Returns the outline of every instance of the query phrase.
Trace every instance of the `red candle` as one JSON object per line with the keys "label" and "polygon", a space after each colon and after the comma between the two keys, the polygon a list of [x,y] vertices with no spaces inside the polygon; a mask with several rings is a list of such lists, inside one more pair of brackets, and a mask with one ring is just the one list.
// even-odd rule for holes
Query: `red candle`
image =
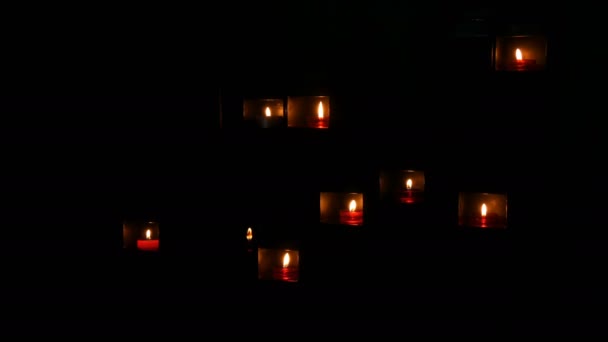
{"label": "red candle", "polygon": [[320,100],[318,107],[317,108],[317,117],[313,119],[312,123],[312,127],[315,128],[328,128],[328,117],[325,117],[323,104]]}
{"label": "red candle", "polygon": [[356,201],[352,199],[349,205],[349,210],[344,210],[340,211],[340,224],[353,225],[357,226],[363,224],[363,213],[361,210],[357,210],[356,205]]}
{"label": "red candle", "polygon": [[277,280],[289,282],[298,282],[298,270],[297,266],[292,266],[289,253],[287,251],[283,258],[282,267],[277,267],[273,273],[273,279]]}
{"label": "red candle", "polygon": [[146,251],[158,251],[159,249],[159,240],[157,239],[152,239],[151,236],[151,230],[149,229],[147,230],[146,231],[146,238],[145,240],[139,239],[141,240],[137,240],[137,247],[139,250]]}
{"label": "red candle", "polygon": [[515,62],[514,68],[518,71],[522,71],[527,70],[534,66],[536,64],[536,60],[534,59],[524,59],[521,51],[518,47],[515,52],[516,61]]}
{"label": "red candle", "polygon": [[415,200],[412,191],[412,187],[413,183],[411,179],[407,179],[406,182],[406,190],[404,190],[402,195],[399,200],[403,203],[410,204],[415,202]]}
{"label": "red candle", "polygon": [[490,228],[503,227],[505,226],[504,221],[498,214],[494,213],[488,213],[487,207],[484,202],[481,207],[481,215],[473,218],[472,222],[472,226],[476,227],[485,228]]}

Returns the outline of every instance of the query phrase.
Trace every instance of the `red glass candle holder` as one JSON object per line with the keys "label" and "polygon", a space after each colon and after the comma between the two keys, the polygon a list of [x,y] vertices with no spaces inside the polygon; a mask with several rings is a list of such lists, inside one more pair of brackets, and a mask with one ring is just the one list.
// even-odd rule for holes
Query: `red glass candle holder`
{"label": "red glass candle holder", "polygon": [[458,210],[459,224],[460,226],[480,228],[507,228],[507,194],[477,193],[469,193],[461,192],[459,195]]}
{"label": "red glass candle holder", "polygon": [[499,71],[536,71],[545,69],[547,57],[547,43],[545,37],[541,35],[510,35],[508,36],[497,36],[494,51],[495,69]]}
{"label": "red glass candle holder", "polygon": [[158,252],[160,248],[159,223],[152,221],[125,221],[123,224],[123,248],[130,250],[137,250],[147,252]]}
{"label": "red glass candle holder", "polygon": [[297,127],[323,129],[329,128],[330,124],[330,101],[328,96],[293,96],[288,97],[287,106],[287,123],[288,127]]}
{"label": "red glass candle holder", "polygon": [[320,195],[320,222],[328,224],[338,224],[354,226],[360,226],[364,224],[364,213],[363,194],[359,193],[322,192]]}
{"label": "red glass candle holder", "polygon": [[381,199],[387,199],[394,200],[399,203],[406,204],[412,204],[424,201],[425,185],[425,175],[424,171],[416,170],[389,170],[380,172],[380,193]]}
{"label": "red glass candle holder", "polygon": [[299,259],[299,251],[292,249],[270,248],[258,248],[258,279],[265,280],[288,282],[294,283],[299,281],[300,276]]}

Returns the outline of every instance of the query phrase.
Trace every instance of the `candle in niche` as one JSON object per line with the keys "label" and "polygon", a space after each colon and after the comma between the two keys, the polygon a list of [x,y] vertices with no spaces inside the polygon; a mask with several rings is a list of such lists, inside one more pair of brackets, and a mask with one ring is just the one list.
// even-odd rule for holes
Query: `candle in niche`
{"label": "candle in niche", "polygon": [[412,187],[413,183],[411,178],[410,180],[409,177],[406,181],[405,196],[401,198],[401,201],[404,203],[413,203],[414,201],[414,199],[412,195]]}
{"label": "candle in niche", "polygon": [[285,252],[282,259],[282,265],[275,270],[274,275],[274,279],[289,282],[296,282],[298,278],[298,268],[292,264],[291,259],[289,252]]}
{"label": "candle in niche", "polygon": [[317,118],[315,122],[314,123],[314,127],[317,128],[326,128],[328,127],[327,120],[325,117],[325,109],[324,109],[322,101],[319,101],[319,103],[317,107]]}
{"label": "candle in niche", "polygon": [[520,48],[516,48],[515,53],[515,69],[519,71],[523,71],[528,69],[532,67],[536,64],[536,60],[534,59],[525,59],[522,52]]}
{"label": "candle in niche", "polygon": [[341,224],[358,226],[363,224],[363,213],[361,210],[357,210],[357,203],[354,199],[349,202],[348,210],[340,210],[340,222]]}
{"label": "candle in niche", "polygon": [[493,194],[489,193],[469,193],[461,192],[459,195],[459,226],[482,228],[507,228],[507,195],[498,193]]}
{"label": "candle in niche", "polygon": [[145,232],[145,239],[141,239],[137,240],[137,247],[139,250],[146,251],[158,251],[159,249],[159,240],[157,239],[153,239],[152,236],[152,230],[148,228]]}
{"label": "candle in niche", "polygon": [[245,99],[243,103],[243,120],[245,125],[256,126],[264,128],[279,127],[281,126],[284,120],[284,103],[282,99]]}
{"label": "candle in niche", "polygon": [[483,203],[481,207],[481,227],[487,227],[487,207],[485,203]]}

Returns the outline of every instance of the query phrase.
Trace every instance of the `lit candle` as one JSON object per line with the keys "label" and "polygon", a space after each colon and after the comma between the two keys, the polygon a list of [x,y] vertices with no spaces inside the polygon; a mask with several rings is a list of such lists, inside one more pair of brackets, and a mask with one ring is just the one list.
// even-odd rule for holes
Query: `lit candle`
{"label": "lit candle", "polygon": [[265,116],[267,117],[271,117],[271,111],[269,107],[266,107],[265,112]]}
{"label": "lit candle", "polygon": [[407,178],[406,183],[405,197],[401,197],[401,202],[406,203],[414,203],[414,199],[412,195],[412,188],[413,184],[412,179]]}
{"label": "lit candle", "polygon": [[246,235],[246,237],[248,248],[247,247],[248,252],[253,252],[252,243],[253,236],[252,229],[250,226],[247,230]]}
{"label": "lit candle", "polygon": [[326,120],[324,111],[325,112],[322,101],[319,101],[319,103],[317,107],[317,119],[315,124],[315,128],[326,128],[328,127],[327,122],[327,118]]}
{"label": "lit candle", "polygon": [[487,207],[485,203],[483,203],[481,207],[481,227],[485,228],[486,226],[487,228]]}
{"label": "lit candle", "polygon": [[515,68],[516,70],[521,71],[529,69],[532,66],[536,64],[536,60],[534,59],[524,59],[522,51],[518,48],[515,51],[515,61],[516,59]]}
{"label": "lit candle", "polygon": [[145,233],[145,239],[141,239],[137,240],[137,247],[139,250],[146,251],[158,251],[159,249],[159,240],[157,239],[152,239],[152,233],[151,229],[147,229]]}
{"label": "lit candle", "polygon": [[344,210],[340,211],[340,223],[348,225],[363,225],[363,213],[361,210],[357,210],[357,204],[354,199],[350,201],[348,211]]}
{"label": "lit candle", "polygon": [[274,277],[275,280],[279,280],[289,282],[297,282],[298,278],[298,269],[297,265],[293,265],[291,262],[291,258],[289,252],[285,252],[282,261],[282,266],[277,270],[275,270]]}

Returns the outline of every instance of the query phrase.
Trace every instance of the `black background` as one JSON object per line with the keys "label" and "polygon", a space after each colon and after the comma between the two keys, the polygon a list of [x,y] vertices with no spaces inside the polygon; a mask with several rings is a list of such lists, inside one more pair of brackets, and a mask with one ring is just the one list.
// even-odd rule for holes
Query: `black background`
{"label": "black background", "polygon": [[[590,12],[528,4],[488,8],[482,6],[380,3],[347,5],[333,3],[253,4],[227,3],[199,8],[134,7],[13,9],[4,29],[8,42],[3,49],[1,149],[2,161],[2,287],[11,322],[44,327],[42,334],[100,331],[177,335],[241,333],[245,336],[284,334],[434,334],[521,333],[533,330],[580,334],[601,318],[589,309],[605,302],[601,270],[605,259],[603,151],[601,51],[592,52],[599,35]],[[253,130],[240,127],[243,96],[288,96],[298,94],[329,94],[332,102],[331,130]],[[489,43],[508,23],[540,24],[548,38],[548,68],[542,73],[496,73],[490,68]],[[257,283],[243,245],[246,227],[253,226],[259,244],[298,245],[302,254],[302,283],[292,286]],[[509,229],[505,231],[470,231],[456,226],[457,192],[472,191],[509,193]],[[378,172],[386,168],[426,170],[427,202],[387,215],[377,199]],[[318,225],[318,192],[333,191],[365,191],[366,225],[360,231]],[[161,224],[163,248],[159,256],[126,256],[121,249],[121,225],[125,218],[157,219]]]}

